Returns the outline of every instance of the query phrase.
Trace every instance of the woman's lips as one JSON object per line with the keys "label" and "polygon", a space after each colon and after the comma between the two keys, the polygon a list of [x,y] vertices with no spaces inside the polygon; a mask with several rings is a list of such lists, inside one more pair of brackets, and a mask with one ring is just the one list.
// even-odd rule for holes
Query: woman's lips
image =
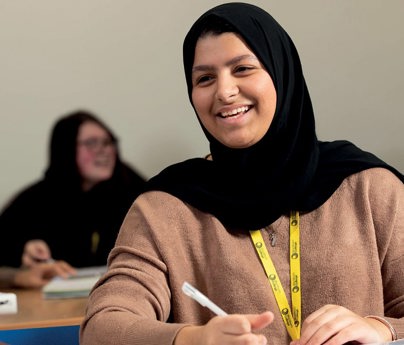
{"label": "woman's lips", "polygon": [[241,114],[245,113],[250,110],[251,106],[242,106],[229,111],[224,111],[219,113],[218,115],[223,118],[233,117]]}

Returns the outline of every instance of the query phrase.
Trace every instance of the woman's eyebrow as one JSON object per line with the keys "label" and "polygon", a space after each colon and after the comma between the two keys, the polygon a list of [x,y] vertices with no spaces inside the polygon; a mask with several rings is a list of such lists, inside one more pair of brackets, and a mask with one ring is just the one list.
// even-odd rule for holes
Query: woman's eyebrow
{"label": "woman's eyebrow", "polygon": [[[227,62],[225,64],[227,67],[237,63],[243,60],[249,59],[258,60],[256,56],[251,54],[247,54],[239,56],[238,56],[231,59]],[[198,66],[193,66],[192,70],[192,74],[193,72],[202,71],[206,71],[213,70],[216,68],[212,65],[196,65]]]}

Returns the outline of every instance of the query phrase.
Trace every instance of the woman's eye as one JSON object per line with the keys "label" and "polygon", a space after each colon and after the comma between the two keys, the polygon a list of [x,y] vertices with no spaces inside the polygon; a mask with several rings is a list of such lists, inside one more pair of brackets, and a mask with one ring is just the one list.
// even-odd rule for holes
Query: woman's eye
{"label": "woman's eye", "polygon": [[207,75],[205,75],[198,77],[196,80],[196,84],[203,84],[208,82],[212,80],[213,78],[211,76]]}
{"label": "woman's eye", "polygon": [[253,68],[250,66],[238,66],[235,68],[235,72],[238,73],[240,73],[252,70]]}

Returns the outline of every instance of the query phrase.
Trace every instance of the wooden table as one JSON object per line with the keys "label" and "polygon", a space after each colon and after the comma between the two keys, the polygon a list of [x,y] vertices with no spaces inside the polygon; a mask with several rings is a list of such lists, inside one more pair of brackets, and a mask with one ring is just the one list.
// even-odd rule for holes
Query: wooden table
{"label": "wooden table", "polygon": [[58,299],[51,300],[43,298],[41,289],[18,289],[16,290],[4,290],[1,292],[12,292],[17,294],[17,300],[18,310],[17,314],[0,314],[0,330],[11,329],[31,328],[36,327],[49,327],[58,326],[79,325],[82,321],[84,317],[87,300],[87,298],[80,298]]}

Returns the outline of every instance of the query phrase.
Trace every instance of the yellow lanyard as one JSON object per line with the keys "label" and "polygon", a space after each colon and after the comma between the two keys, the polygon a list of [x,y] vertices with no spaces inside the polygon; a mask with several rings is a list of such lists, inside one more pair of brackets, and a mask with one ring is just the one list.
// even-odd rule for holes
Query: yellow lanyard
{"label": "yellow lanyard", "polygon": [[296,340],[300,338],[301,310],[300,266],[300,236],[299,213],[295,211],[291,211],[289,224],[290,232],[290,278],[291,292],[292,310],[290,307],[285,293],[274,265],[265,244],[260,230],[249,231],[256,250],[263,266],[271,286],[286,328],[292,340]]}

